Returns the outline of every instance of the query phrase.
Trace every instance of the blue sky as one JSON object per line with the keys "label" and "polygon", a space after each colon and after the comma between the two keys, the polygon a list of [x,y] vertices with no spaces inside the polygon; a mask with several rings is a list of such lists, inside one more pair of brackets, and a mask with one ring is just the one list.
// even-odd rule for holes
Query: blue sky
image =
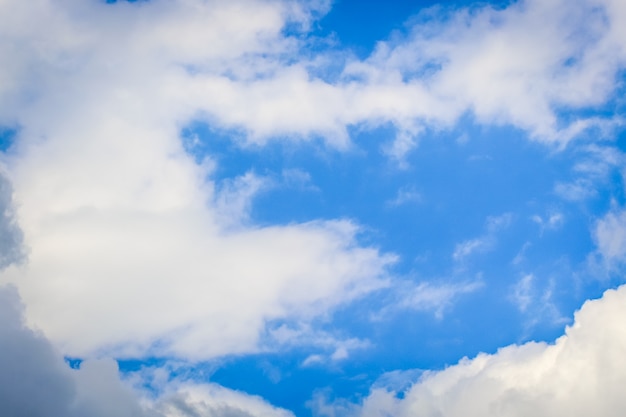
{"label": "blue sky", "polygon": [[[624,87],[626,63],[626,7],[618,0],[544,0],[481,2],[235,0],[228,2],[199,0],[95,1],[42,1],[29,6],[11,0],[0,4],[0,57],[11,64],[0,70],[0,297],[0,370],[24,383],[18,387],[0,378],[0,414],[130,416],[393,416],[618,415],[625,399],[611,388],[626,380],[626,364],[619,354],[626,348],[624,267],[626,259]],[[39,390],[48,383],[57,387],[47,396]]]}

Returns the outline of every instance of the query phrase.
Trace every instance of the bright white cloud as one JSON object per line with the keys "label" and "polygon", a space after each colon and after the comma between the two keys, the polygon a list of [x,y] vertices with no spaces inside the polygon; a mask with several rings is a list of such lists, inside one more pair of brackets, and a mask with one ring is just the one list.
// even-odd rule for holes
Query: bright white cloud
{"label": "bright white cloud", "polygon": [[[28,263],[2,271],[0,281],[17,285],[27,306],[27,320],[45,332],[67,355],[80,356],[108,353],[123,356],[172,355],[200,360],[226,354],[257,351],[267,321],[289,318],[305,320],[379,287],[393,258],[357,244],[358,227],[348,220],[323,221],[264,228],[244,226],[250,199],[264,186],[263,179],[251,174],[215,185],[211,180],[211,164],[197,164],[184,150],[179,130],[192,116],[212,106],[227,107],[230,96],[210,89],[218,84],[235,82],[244,90],[249,70],[265,71],[262,55],[273,57],[267,65],[280,63],[279,55],[292,51],[295,43],[280,34],[287,21],[299,22],[306,17],[296,4],[277,1],[154,1],[135,4],[41,0],[27,7],[16,1],[1,2],[2,30],[0,54],[13,65],[2,68],[1,120],[15,121],[20,127],[14,148],[2,159],[14,188],[18,219],[29,252]],[[250,96],[246,99],[257,110],[262,108]],[[244,110],[249,107],[238,101],[235,106]],[[235,70],[232,80],[223,74]]]}
{"label": "bright white cloud", "polygon": [[[517,2],[502,10],[483,8],[450,12],[442,22],[438,11],[429,11],[436,19],[416,20],[407,36],[379,44],[367,61],[351,61],[334,83],[312,76],[324,60],[305,60],[298,54],[302,41],[284,34],[287,23],[306,29],[313,15],[329,8],[328,2],[178,0],[107,4],[74,0],[26,2],[3,0],[0,9],[0,123],[20,127],[15,146],[2,161],[13,184],[18,209],[16,214],[29,252],[28,264],[3,271],[0,281],[16,283],[25,299],[28,321],[40,327],[69,354],[81,355],[103,350],[123,355],[172,354],[204,359],[226,353],[254,351],[267,320],[313,315],[378,287],[392,258],[357,244],[358,227],[348,221],[319,222],[270,228],[223,227],[225,208],[233,204],[232,218],[242,220],[250,197],[261,186],[254,176],[232,181],[227,193],[216,192],[209,165],[198,165],[184,152],[179,129],[196,117],[221,128],[241,129],[245,141],[262,144],[276,136],[304,140],[321,134],[330,146],[349,147],[348,125],[393,123],[400,133],[388,152],[400,159],[415,143],[415,135],[425,126],[450,126],[468,110],[484,123],[508,123],[527,130],[540,140],[564,141],[595,120],[578,120],[564,127],[559,124],[555,107],[582,108],[609,100],[615,85],[615,72],[624,66],[626,9],[619,0],[580,1],[573,7],[563,0]],[[461,258],[482,246],[478,239],[458,248]]]}
{"label": "bright white cloud", "polygon": [[[626,285],[616,290],[608,290],[601,299],[587,302],[575,316],[575,323],[566,329],[565,334],[552,344],[530,342],[520,346],[514,345],[500,349],[494,354],[481,354],[473,359],[463,359],[458,364],[441,371],[426,372],[409,388],[403,391],[402,399],[387,388],[374,388],[361,405],[346,406],[345,402],[338,404],[344,416],[379,417],[392,415],[398,417],[424,415],[476,417],[505,416],[579,416],[598,415],[620,417],[626,404],[621,388],[626,381],[626,360],[623,353],[626,348],[626,334],[623,330],[623,320],[626,313]],[[322,403],[317,409],[319,416],[333,416],[334,406]]]}

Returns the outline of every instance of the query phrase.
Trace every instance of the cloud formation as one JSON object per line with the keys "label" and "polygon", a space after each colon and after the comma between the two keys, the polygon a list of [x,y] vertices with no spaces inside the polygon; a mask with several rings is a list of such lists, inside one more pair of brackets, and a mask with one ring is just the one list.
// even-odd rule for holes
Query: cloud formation
{"label": "cloud formation", "polygon": [[360,406],[338,402],[337,407],[323,403],[316,405],[319,416],[333,416],[338,409],[342,414],[363,417],[403,416],[491,417],[535,416],[542,417],[567,415],[573,417],[593,415],[620,416],[626,404],[621,388],[626,381],[626,362],[623,353],[626,348],[626,334],[623,330],[623,320],[626,315],[626,285],[606,292],[601,299],[586,302],[576,314],[574,324],[567,328],[564,335],[551,344],[531,342],[502,348],[493,354],[481,354],[472,359],[465,359],[441,371],[427,371],[409,388],[399,394],[390,387],[375,387]]}
{"label": "cloud formation", "polygon": [[258,397],[251,396],[209,383],[199,384],[189,381],[173,379],[167,382],[158,395],[133,390],[129,383],[121,380],[116,362],[110,359],[82,361],[79,369],[72,369],[63,360],[61,356],[41,334],[26,327],[22,320],[22,307],[16,290],[12,287],[0,287],[0,378],[0,414],[9,417],[35,417],[54,416],[77,417],[91,416],[96,417],[196,417],[200,415],[220,417],[292,417],[290,412],[273,407]]}
{"label": "cloud formation", "polygon": [[[430,9],[407,24],[408,31],[378,45],[369,58],[360,61],[344,51],[338,52],[345,64],[335,76],[328,75],[327,56],[311,57],[305,36],[313,18],[328,9],[330,2],[182,0],[107,3],[81,0],[0,0],[0,125],[16,129],[15,142],[0,158],[8,182],[0,178],[0,206],[8,207],[0,221],[0,282],[16,285],[24,301],[26,322],[40,329],[63,354],[88,357],[110,354],[120,357],[172,356],[196,360],[259,351],[273,334],[267,323],[293,320],[306,326],[311,319],[388,284],[393,255],[360,244],[360,227],[348,218],[260,228],[245,221],[250,204],[264,182],[251,174],[216,183],[211,160],[196,162],[181,140],[181,130],[194,120],[218,129],[240,131],[240,145],[262,145],[274,140],[299,141],[321,137],[326,145],[343,150],[353,145],[348,132],[351,126],[394,126],[398,136],[384,148],[396,159],[405,157],[425,129],[453,127],[463,115],[471,115],[478,123],[511,125],[544,142],[564,144],[589,127],[609,128],[621,121],[582,115],[563,120],[560,110],[591,110],[613,99],[617,74],[626,64],[626,6],[619,0],[527,0],[499,9],[484,7],[456,10]],[[508,407],[526,404],[549,416],[554,405],[541,402],[542,395],[571,395],[592,401],[568,382],[603,368],[597,353],[583,343],[577,326],[553,346],[538,344],[507,348],[426,377],[400,400],[383,391],[374,391],[359,413],[370,416],[388,409],[397,414],[444,409],[452,415],[467,407],[456,396],[494,395],[469,409],[480,415],[515,413]],[[111,362],[86,362],[79,372],[68,370],[44,338],[16,324],[15,295],[6,295],[6,338],[33,347],[32,357],[48,358],[31,371],[34,379],[49,378],[55,398],[40,403],[64,416],[81,409],[82,415],[140,415],[146,411],[134,400],[89,400],[91,387],[103,375],[116,399],[126,396]],[[284,411],[218,387],[186,388],[182,385],[169,402],[149,412],[177,415],[204,413],[254,415],[250,407],[225,405],[212,396],[233,398],[225,404],[252,404],[266,415],[285,415]],[[477,290],[479,283],[450,286],[418,285],[400,302],[401,307],[440,311],[459,295]],[[598,223],[596,236],[600,252],[608,258],[624,257],[623,214],[616,211]],[[460,244],[452,257],[460,261],[492,245],[492,225],[484,236]],[[590,192],[584,179],[555,190],[571,200],[584,198]],[[327,337],[339,360],[361,344],[359,340],[342,347],[334,336]],[[582,309],[581,318],[612,302],[624,289]],[[28,262],[15,264],[22,241],[28,252]],[[530,386],[513,386],[508,371],[518,379],[538,382]],[[592,355],[593,363],[571,362],[582,353]],[[615,366],[607,375],[622,384],[623,376]],[[417,197],[411,192],[398,195],[397,204]],[[547,363],[545,380],[531,373]],[[29,353],[27,348],[6,344],[7,350]],[[7,391],[6,398],[23,399],[18,392]],[[563,364],[572,365],[570,374],[560,374]]]}
{"label": "cloud formation", "polygon": [[[299,3],[240,1],[233,2],[165,1],[130,3],[79,2],[68,0],[56,4],[43,0],[26,7],[15,1],[1,2],[2,30],[0,53],[11,65],[2,69],[0,120],[18,127],[15,142],[2,159],[15,191],[16,215],[29,251],[28,263],[9,267],[0,277],[0,282],[17,285],[27,307],[27,321],[42,329],[65,354],[82,357],[105,353],[128,357],[165,356],[206,359],[221,355],[257,351],[268,321],[286,318],[306,320],[383,285],[393,257],[358,244],[359,227],[349,220],[320,221],[262,228],[245,226],[246,209],[262,182],[252,175],[232,179],[217,186],[211,179],[211,163],[197,163],[184,149],[179,131],[195,114],[210,112],[205,104],[228,107],[228,94],[206,90],[216,83],[230,83],[227,73],[240,83],[253,77],[244,71],[280,63],[280,55],[292,52],[295,40],[283,37],[282,31],[287,22],[304,25],[309,16]],[[265,54],[278,60],[263,64]]]}

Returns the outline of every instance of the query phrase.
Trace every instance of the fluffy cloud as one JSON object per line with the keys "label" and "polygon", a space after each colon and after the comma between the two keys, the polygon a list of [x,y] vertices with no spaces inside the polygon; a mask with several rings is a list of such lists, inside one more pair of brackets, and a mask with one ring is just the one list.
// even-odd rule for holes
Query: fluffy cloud
{"label": "fluffy cloud", "polygon": [[198,359],[255,350],[268,320],[310,317],[383,285],[387,267],[394,258],[358,245],[358,227],[346,219],[261,228],[240,223],[259,183],[251,176],[239,178],[220,188],[211,179],[211,163],[198,164],[185,152],[179,133],[190,120],[201,119],[218,128],[242,130],[244,142],[264,143],[272,138],[305,139],[320,135],[332,146],[348,147],[347,126],[358,124],[370,126],[391,122],[399,129],[398,140],[388,150],[399,158],[414,145],[414,136],[425,126],[449,126],[468,110],[484,123],[511,123],[544,140],[565,140],[596,120],[588,119],[561,126],[556,109],[562,107],[578,109],[603,103],[612,96],[616,71],[624,66],[626,9],[620,1],[581,1],[574,7],[563,0],[519,2],[498,11],[488,7],[446,12],[430,11],[434,19],[417,19],[406,36],[380,44],[368,60],[356,61],[344,54],[347,65],[334,81],[313,75],[325,72],[324,61],[301,53],[304,39],[287,35],[286,26],[306,31],[313,16],[328,9],[328,2],[180,0],[106,4],[98,1],[3,0],[0,9],[0,123],[18,129],[15,144],[1,159],[15,191],[16,215],[29,251],[28,263],[2,272],[0,282],[17,284],[25,302],[27,320],[41,328],[66,353],[82,356],[104,351],[124,356],[175,355]]}
{"label": "fluffy cloud", "polygon": [[626,382],[626,362],[623,353],[626,348],[626,334],[623,330],[623,321],[626,314],[626,285],[616,290],[608,290],[601,299],[589,301],[576,313],[574,325],[567,328],[564,335],[551,344],[530,342],[520,346],[514,345],[500,349],[494,354],[481,354],[473,359],[463,359],[458,364],[441,371],[424,372],[410,388],[403,391],[401,396],[388,388],[375,387],[360,406],[338,403],[336,408],[323,402],[316,404],[318,415],[332,416],[337,409],[344,415],[367,417],[395,416],[399,417],[420,415],[456,417],[525,416],[530,415],[542,417],[567,415],[572,417],[593,415],[620,416],[626,404],[621,388]]}
{"label": "fluffy cloud", "polygon": [[1,287],[0,292],[0,363],[0,414],[8,416],[45,416],[52,415],[75,416],[88,415],[105,417],[112,416],[157,416],[142,410],[136,398],[120,383],[115,362],[109,361],[95,361],[84,364],[80,370],[71,370],[49,343],[39,334],[25,327],[22,322],[20,301],[15,288]]}
{"label": "fluffy cloud", "polygon": [[197,384],[190,381],[174,380],[168,382],[157,395],[135,391],[125,382],[121,380],[116,362],[111,359],[83,361],[79,369],[71,369],[63,360],[60,355],[42,335],[24,326],[21,315],[22,310],[18,294],[13,287],[0,287],[0,378],[0,414],[9,417],[28,416],[32,417],[57,416],[78,417],[82,416],[105,417],[194,417],[202,415],[221,417],[292,417],[290,412],[273,407],[261,399],[212,384]]}
{"label": "fluffy cloud", "polygon": [[111,4],[67,0],[54,3],[42,0],[27,6],[11,0],[0,3],[1,24],[0,55],[12,65],[2,68],[0,119],[19,127],[14,146],[1,158],[15,191],[16,216],[29,252],[28,263],[11,266],[0,275],[0,282],[16,284],[25,303],[27,321],[41,329],[65,354],[84,357],[105,352],[121,356],[171,355],[202,360],[225,354],[257,351],[268,321],[286,318],[305,320],[385,284],[386,268],[394,258],[358,244],[359,227],[348,220],[324,221],[263,228],[246,226],[245,215],[251,199],[264,182],[251,174],[216,185],[211,179],[211,163],[197,163],[185,151],[180,136],[181,127],[208,104],[228,107],[229,96],[200,86],[229,81],[226,72],[237,80],[247,79],[246,70],[263,69],[266,55],[278,60],[293,49],[293,41],[280,35],[287,22],[305,25],[307,13],[298,4],[276,1],[161,1]]}

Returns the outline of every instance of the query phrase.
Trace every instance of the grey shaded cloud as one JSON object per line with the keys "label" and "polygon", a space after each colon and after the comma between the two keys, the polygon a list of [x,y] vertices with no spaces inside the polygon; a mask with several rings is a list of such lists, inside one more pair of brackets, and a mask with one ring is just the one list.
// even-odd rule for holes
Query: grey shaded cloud
{"label": "grey shaded cloud", "polygon": [[162,415],[149,411],[143,411],[131,390],[122,385],[118,375],[117,364],[111,360],[87,361],[77,370],[71,369],[43,335],[26,327],[22,318],[23,308],[16,289],[12,286],[0,287],[0,415],[7,417],[46,417],[55,416],[78,417],[158,417]]}
{"label": "grey shaded cloud", "polygon": [[0,172],[0,270],[13,263],[21,261],[24,256],[22,243],[23,239],[22,233],[16,222],[12,205],[12,188],[8,179]]}
{"label": "grey shaded cloud", "polygon": [[66,414],[75,394],[75,387],[63,361],[55,355],[49,343],[39,335],[24,328],[21,318],[22,307],[16,290],[11,287],[0,288],[0,353],[0,412],[4,416],[61,416]]}
{"label": "grey shaded cloud", "polygon": [[214,384],[172,380],[165,386],[149,395],[133,388],[121,379],[117,364],[113,359],[91,360],[83,361],[79,369],[72,369],[46,338],[42,334],[27,327],[23,320],[23,307],[16,289],[11,286],[0,287],[0,416],[5,417],[199,417],[203,416],[220,417],[293,417],[290,412],[272,406],[260,398],[231,390]]}

